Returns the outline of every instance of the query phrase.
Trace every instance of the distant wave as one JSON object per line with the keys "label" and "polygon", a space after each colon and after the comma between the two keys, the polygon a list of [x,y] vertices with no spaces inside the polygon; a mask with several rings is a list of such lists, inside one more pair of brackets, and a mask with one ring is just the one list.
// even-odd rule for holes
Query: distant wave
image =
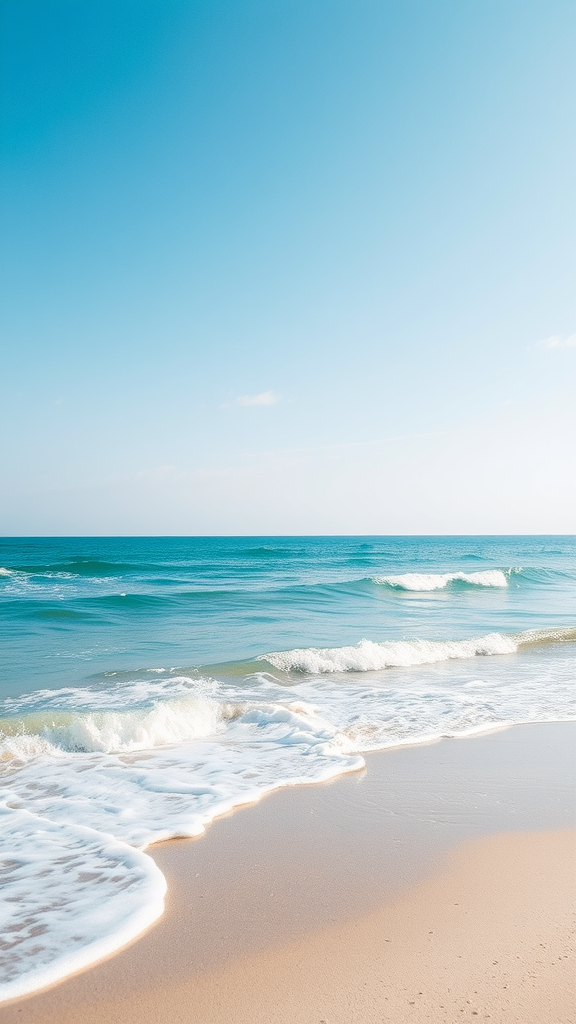
{"label": "distant wave", "polygon": [[280,671],[313,674],[324,674],[340,672],[366,672],[398,667],[409,667],[437,663],[453,659],[467,659],[479,656],[490,656],[515,654],[521,646],[568,642],[576,640],[576,629],[560,629],[556,630],[532,630],[519,634],[501,634],[496,632],[478,638],[445,641],[425,640],[388,641],[380,643],[364,640],[355,645],[335,648],[309,648],[270,653],[259,658]]}
{"label": "distant wave", "polygon": [[35,600],[19,601],[17,595],[3,603],[3,613],[22,620],[55,621],[63,620],[95,621],[99,618],[106,619],[106,613],[126,612],[134,615],[164,608],[175,599],[173,595],[162,596],[144,593],[118,593],[114,594],[101,594],[94,596],[83,596],[76,599],[72,607],[72,600]]}
{"label": "distant wave", "polygon": [[15,565],[10,568],[0,568],[0,575],[19,575],[31,577],[40,576],[50,578],[99,577],[106,577],[134,572],[144,572],[156,574],[166,572],[166,568],[162,563],[154,564],[115,562],[96,559],[88,559],[75,558],[51,563]]}
{"label": "distant wave", "polygon": [[[62,562],[40,565],[0,567],[0,579],[5,593],[29,599],[36,594],[41,594],[43,602],[52,587],[59,603],[66,598],[76,600],[114,602],[120,599],[139,608],[147,602],[169,601],[179,602],[205,600],[213,596],[219,599],[225,594],[245,600],[245,594],[256,589],[261,593],[265,590],[280,595],[304,594],[324,599],[326,592],[367,595],[387,592],[390,596],[411,593],[505,590],[508,586],[551,586],[573,581],[573,574],[551,567],[505,567],[470,571],[416,572],[362,575],[358,568],[366,564],[363,558],[352,559],[335,574],[299,580],[287,577],[282,579],[276,575],[266,576],[272,559],[291,559],[296,552],[254,547],[241,553],[245,559],[254,560],[254,572],[247,563],[238,567],[234,581],[226,575],[210,580],[180,573],[178,567],[89,560]],[[161,591],[151,590],[149,575],[155,581],[161,578]],[[129,593],[109,593],[115,588]],[[21,614],[35,614],[31,604],[30,610]],[[263,573],[258,569],[259,559]]]}
{"label": "distant wave", "polygon": [[273,559],[282,558],[292,558],[302,554],[301,550],[297,550],[283,547],[275,547],[267,545],[256,546],[258,547],[246,548],[233,553],[240,557]]}
{"label": "distant wave", "polygon": [[485,570],[470,573],[460,572],[444,573],[440,574],[432,573],[409,573],[397,575],[381,576],[374,576],[370,579],[375,584],[406,591],[423,592],[444,589],[451,584],[462,584],[479,587],[504,588],[508,586],[508,577],[512,570],[505,572],[501,570]]}

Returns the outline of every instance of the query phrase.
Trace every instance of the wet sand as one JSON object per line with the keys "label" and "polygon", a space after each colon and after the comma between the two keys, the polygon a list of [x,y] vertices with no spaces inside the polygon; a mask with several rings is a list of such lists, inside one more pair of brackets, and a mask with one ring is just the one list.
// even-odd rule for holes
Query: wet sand
{"label": "wet sand", "polygon": [[48,990],[0,1008],[0,1022],[122,1024],[253,1022],[257,1024],[373,1024],[379,1022],[479,1020],[574,1024],[576,1001],[574,925],[576,914],[576,722],[522,727],[483,736],[367,755],[367,770],[328,784],[284,790],[216,822],[204,838],[160,844],[149,850],[169,880],[166,914],[145,936],[110,959]]}

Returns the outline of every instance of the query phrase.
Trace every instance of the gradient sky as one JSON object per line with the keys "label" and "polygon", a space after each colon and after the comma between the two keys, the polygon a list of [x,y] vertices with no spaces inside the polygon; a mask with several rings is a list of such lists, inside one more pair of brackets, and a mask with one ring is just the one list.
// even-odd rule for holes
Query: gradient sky
{"label": "gradient sky", "polygon": [[569,0],[46,0],[1,0],[2,128],[1,153],[2,250],[1,461],[0,533],[4,535],[576,532],[576,122],[576,6]]}

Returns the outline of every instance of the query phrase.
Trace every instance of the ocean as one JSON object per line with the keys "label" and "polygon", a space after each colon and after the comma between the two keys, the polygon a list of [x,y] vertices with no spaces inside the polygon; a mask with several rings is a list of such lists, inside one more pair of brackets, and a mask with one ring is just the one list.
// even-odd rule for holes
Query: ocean
{"label": "ocean", "polygon": [[0,542],[0,863],[3,897],[0,907],[0,999],[7,999],[39,989],[114,951],[144,930],[162,913],[166,881],[153,861],[152,843],[175,836],[198,836],[215,817],[281,786],[317,782],[363,767],[363,752],[527,723],[576,719],[576,537],[17,538]]}

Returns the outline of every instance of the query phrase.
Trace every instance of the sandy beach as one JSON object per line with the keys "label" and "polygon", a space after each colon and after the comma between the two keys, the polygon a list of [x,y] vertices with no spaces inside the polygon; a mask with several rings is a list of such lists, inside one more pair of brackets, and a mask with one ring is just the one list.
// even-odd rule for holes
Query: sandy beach
{"label": "sandy beach", "polygon": [[331,1024],[477,1019],[568,1024],[576,1019],[575,947],[576,887],[576,724],[563,723],[520,727],[477,737],[382,752],[368,756],[366,770],[323,785],[287,789],[217,821],[201,839],[161,843],[149,850],[169,881],[166,914],[146,935],[110,959],[43,992],[3,1006],[0,1021],[125,1023],[155,1024],[164,1020],[216,1024],[226,1021]]}
{"label": "sandy beach", "polygon": [[0,251],[3,240],[0,537],[0,1024],[576,1024],[576,309],[574,303],[574,132],[576,5],[568,3],[412,3],[346,0],[0,0]]}

